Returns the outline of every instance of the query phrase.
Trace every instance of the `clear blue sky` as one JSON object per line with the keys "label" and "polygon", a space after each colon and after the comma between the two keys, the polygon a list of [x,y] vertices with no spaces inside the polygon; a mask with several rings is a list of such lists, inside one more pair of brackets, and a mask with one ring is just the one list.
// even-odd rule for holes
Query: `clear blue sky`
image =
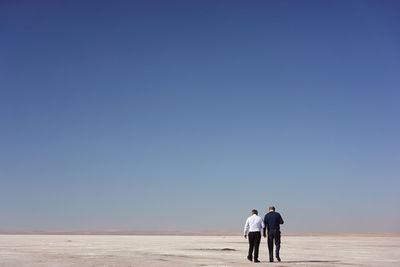
{"label": "clear blue sky", "polygon": [[263,215],[270,204],[274,204],[286,220],[284,231],[363,232],[400,232],[400,90],[400,1],[0,1],[0,229],[47,230],[100,229],[131,229],[240,231],[251,209],[258,208]]}

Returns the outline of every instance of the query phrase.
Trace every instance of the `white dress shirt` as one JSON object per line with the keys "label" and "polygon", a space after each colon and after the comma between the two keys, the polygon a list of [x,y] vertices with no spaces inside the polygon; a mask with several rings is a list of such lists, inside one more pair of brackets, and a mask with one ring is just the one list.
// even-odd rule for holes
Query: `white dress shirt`
{"label": "white dress shirt", "polygon": [[247,218],[244,228],[244,233],[246,236],[248,232],[261,232],[263,228],[265,228],[264,222],[263,222],[262,218],[255,214],[253,214],[253,215]]}

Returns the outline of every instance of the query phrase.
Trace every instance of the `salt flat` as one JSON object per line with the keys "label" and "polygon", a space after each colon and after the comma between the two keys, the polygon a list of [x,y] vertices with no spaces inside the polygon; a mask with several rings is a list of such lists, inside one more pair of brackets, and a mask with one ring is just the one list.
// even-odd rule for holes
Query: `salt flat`
{"label": "salt flat", "polygon": [[[256,264],[246,260],[246,256],[248,245],[246,240],[240,236],[130,236],[108,235],[0,235],[0,266],[143,266],[247,266]],[[400,236],[379,237],[375,236],[328,236],[283,236],[281,254],[282,262],[268,263],[266,239],[263,239],[260,248],[260,266],[400,266]]]}

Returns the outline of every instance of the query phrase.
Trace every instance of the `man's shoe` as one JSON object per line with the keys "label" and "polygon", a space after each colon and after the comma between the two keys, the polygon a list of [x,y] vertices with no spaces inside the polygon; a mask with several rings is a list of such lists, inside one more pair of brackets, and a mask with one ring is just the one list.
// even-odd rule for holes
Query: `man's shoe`
{"label": "man's shoe", "polygon": [[280,261],[281,263],[281,258],[278,256],[276,256],[276,257],[279,263]]}
{"label": "man's shoe", "polygon": [[247,256],[247,259],[250,261],[252,261],[252,258],[249,256]]}
{"label": "man's shoe", "polygon": [[255,263],[259,263],[260,261],[257,259],[254,260]]}
{"label": "man's shoe", "polygon": [[274,262],[273,258],[270,258],[269,262],[270,260],[270,262]]}

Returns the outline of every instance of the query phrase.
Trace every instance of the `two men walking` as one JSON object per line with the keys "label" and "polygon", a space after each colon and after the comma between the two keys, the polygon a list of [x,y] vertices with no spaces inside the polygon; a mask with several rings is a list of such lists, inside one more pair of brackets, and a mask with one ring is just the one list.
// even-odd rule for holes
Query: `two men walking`
{"label": "two men walking", "polygon": [[263,231],[263,236],[267,237],[268,234],[268,246],[270,263],[274,261],[273,252],[273,245],[275,242],[276,250],[276,257],[278,261],[281,261],[279,254],[280,248],[280,242],[281,238],[280,225],[284,223],[281,215],[277,212],[275,212],[275,207],[270,205],[269,209],[269,213],[265,215],[264,219],[258,216],[257,210],[252,210],[252,216],[248,217],[245,224],[244,231],[244,236],[246,239],[248,234],[249,246],[249,250],[247,259],[251,261],[253,260],[253,250],[254,252],[254,262],[260,262],[258,259],[259,250],[259,246],[261,238],[261,231]]}

